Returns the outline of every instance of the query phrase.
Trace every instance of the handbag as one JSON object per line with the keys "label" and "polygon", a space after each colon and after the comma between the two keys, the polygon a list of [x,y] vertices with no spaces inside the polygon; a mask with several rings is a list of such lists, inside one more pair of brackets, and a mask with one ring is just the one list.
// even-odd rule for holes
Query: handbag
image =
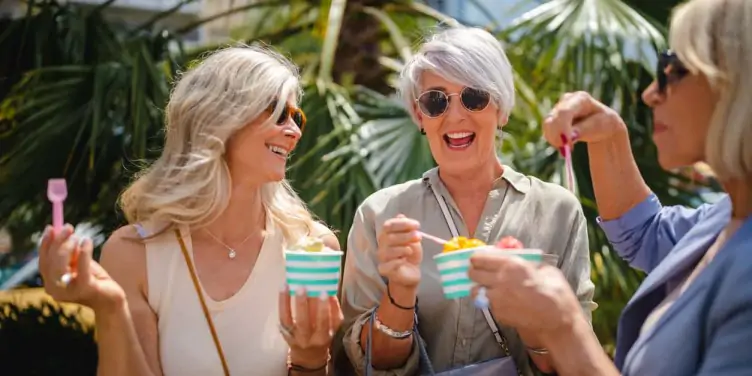
{"label": "handbag", "polygon": [[[423,375],[440,376],[522,376],[508,348],[506,340],[501,332],[490,311],[486,307],[482,310],[485,318],[497,342],[501,347],[504,353],[503,357],[452,369],[439,373],[435,373],[418,330],[418,307],[416,303],[413,330],[413,340],[417,342],[420,364],[419,368]],[[365,376],[371,376],[373,371],[372,366],[372,337],[377,307],[372,310],[369,322],[365,358]],[[446,202],[433,185],[430,186],[449,227],[453,237],[458,237],[459,233],[449,211]]]}
{"label": "handbag", "polygon": [[175,233],[188,268],[196,291],[205,317],[213,340],[223,368],[224,376],[230,376],[228,364],[227,363],[214,325],[203,295],[194,266],[190,258],[183,239],[178,229],[174,229]]}

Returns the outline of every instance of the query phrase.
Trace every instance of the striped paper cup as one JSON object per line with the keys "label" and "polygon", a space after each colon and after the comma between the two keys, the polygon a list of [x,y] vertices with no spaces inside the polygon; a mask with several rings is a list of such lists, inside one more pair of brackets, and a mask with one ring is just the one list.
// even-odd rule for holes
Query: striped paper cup
{"label": "striped paper cup", "polygon": [[323,291],[329,296],[334,296],[337,294],[339,281],[341,272],[341,259],[344,252],[327,249],[320,252],[311,252],[286,250],[285,253],[286,280],[290,291],[290,295],[294,295],[297,290],[302,287],[305,288],[309,297],[319,297]]}
{"label": "striped paper cup", "polygon": [[541,263],[543,251],[535,249],[507,249],[503,250],[492,246],[483,246],[455,251],[439,253],[433,256],[438,268],[443,291],[446,299],[457,299],[470,296],[470,292],[474,284],[468,277],[469,262],[470,257],[476,252],[503,252],[506,254],[515,255],[532,262]]}

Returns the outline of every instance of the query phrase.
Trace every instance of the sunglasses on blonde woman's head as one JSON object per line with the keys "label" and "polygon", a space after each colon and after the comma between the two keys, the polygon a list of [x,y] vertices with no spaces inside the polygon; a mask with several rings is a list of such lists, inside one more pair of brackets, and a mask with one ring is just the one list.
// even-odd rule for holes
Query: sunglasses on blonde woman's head
{"label": "sunglasses on blonde woman's head", "polygon": [[448,94],[440,90],[429,90],[422,93],[416,100],[421,112],[426,116],[432,118],[438,117],[444,114],[447,110],[451,101],[450,97],[459,96],[462,106],[467,110],[471,112],[478,112],[483,110],[490,104],[490,93],[486,91],[469,87],[464,87],[460,93]]}
{"label": "sunglasses on blonde woman's head", "polygon": [[658,62],[656,74],[658,86],[658,89],[661,94],[665,94],[668,86],[680,80],[690,73],[689,71],[680,60],[678,56],[673,51],[669,50],[668,51],[661,53],[658,58]]}
{"label": "sunglasses on blonde woman's head", "polygon": [[[287,121],[290,117],[296,125],[302,132],[305,127],[307,119],[304,113],[300,108],[294,107],[290,104],[286,104],[284,108],[277,119],[276,118],[275,124],[280,125],[284,125]],[[268,111],[273,113],[277,105],[277,101],[275,100],[268,106]]]}

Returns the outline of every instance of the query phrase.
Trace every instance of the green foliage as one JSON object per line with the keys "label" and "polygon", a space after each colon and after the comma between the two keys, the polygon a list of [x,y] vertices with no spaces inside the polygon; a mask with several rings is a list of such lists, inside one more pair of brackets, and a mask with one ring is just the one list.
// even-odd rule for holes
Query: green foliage
{"label": "green foliage", "polygon": [[30,8],[29,14],[23,19],[2,22],[0,33],[0,49],[18,59],[8,59],[0,68],[0,76],[9,78],[0,82],[0,92],[3,97],[0,118],[5,130],[0,138],[0,197],[12,198],[0,200],[0,218],[4,218],[13,231],[17,246],[23,250],[31,248],[29,235],[40,228],[42,223],[49,223],[49,209],[46,199],[46,179],[63,176],[68,179],[69,195],[65,214],[73,223],[88,218],[111,229],[122,221],[113,212],[116,196],[129,179],[128,167],[131,161],[153,158],[161,143],[162,111],[167,99],[171,75],[180,64],[168,47],[173,41],[170,33],[162,30],[131,33],[106,20],[100,10],[46,2]]}

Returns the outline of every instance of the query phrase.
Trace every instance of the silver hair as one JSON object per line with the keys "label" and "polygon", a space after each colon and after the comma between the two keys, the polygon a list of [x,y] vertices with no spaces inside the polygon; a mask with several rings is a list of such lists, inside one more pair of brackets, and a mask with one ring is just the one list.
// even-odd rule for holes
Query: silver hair
{"label": "silver hair", "polygon": [[416,114],[415,100],[419,95],[421,75],[425,71],[430,71],[448,80],[467,86],[488,91],[503,116],[508,116],[514,106],[515,98],[514,80],[511,66],[501,43],[491,34],[483,29],[472,27],[459,26],[440,31],[428,37],[421,45],[419,49],[404,66],[400,74],[399,92],[414,122],[419,124]]}

